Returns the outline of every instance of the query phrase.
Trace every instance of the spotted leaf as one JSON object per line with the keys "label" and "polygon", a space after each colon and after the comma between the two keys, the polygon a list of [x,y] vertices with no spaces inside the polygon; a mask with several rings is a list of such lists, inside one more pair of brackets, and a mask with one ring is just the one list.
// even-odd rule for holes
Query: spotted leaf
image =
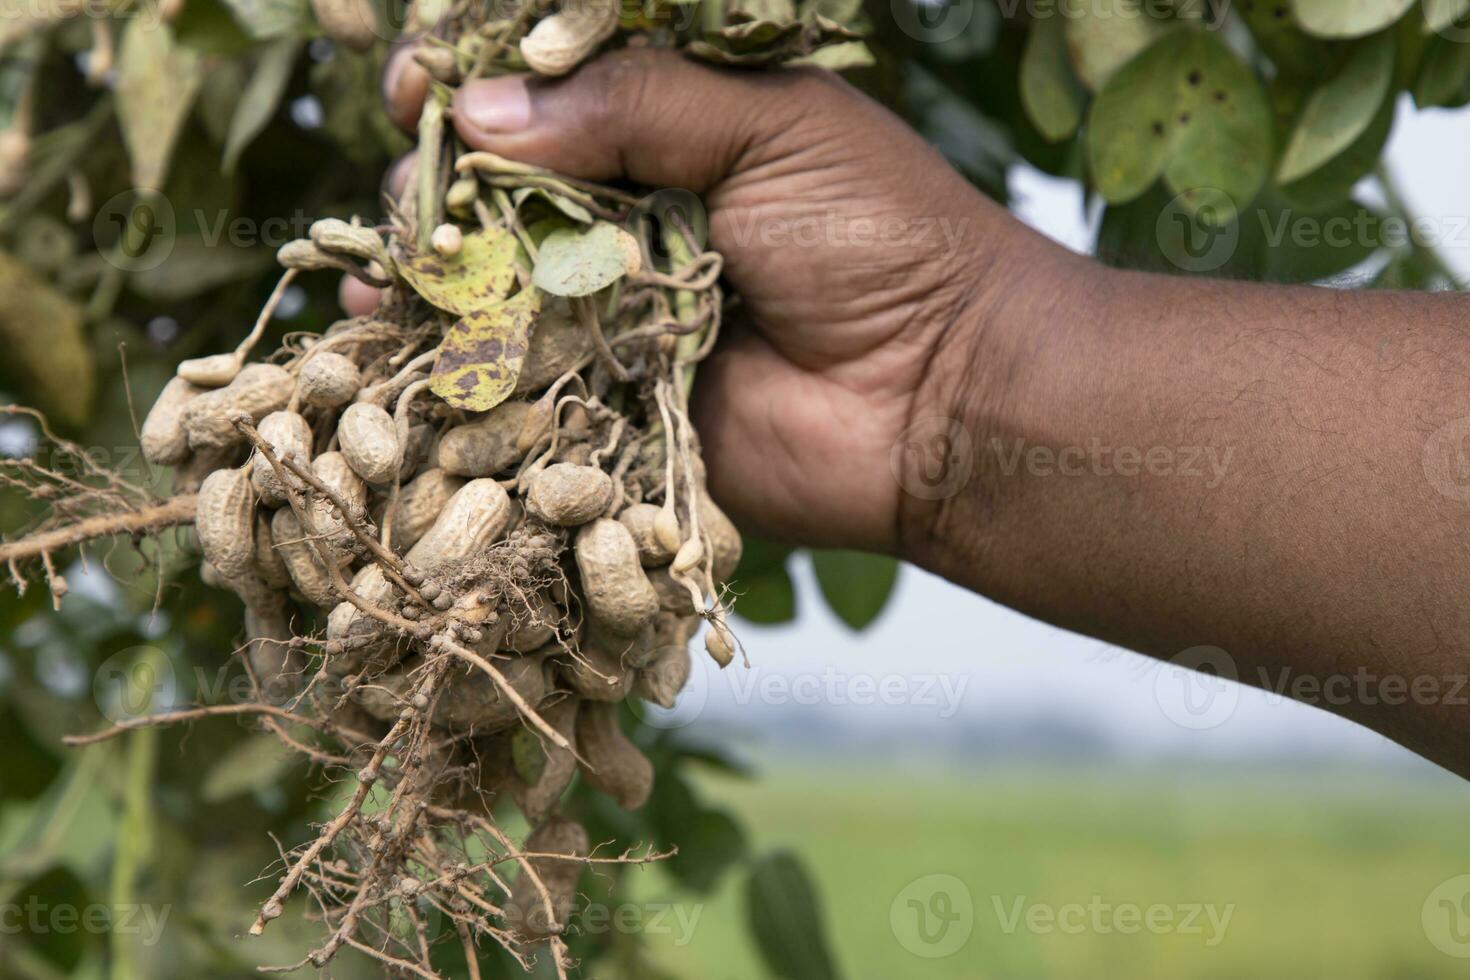
{"label": "spotted leaf", "polygon": [[502,402],[513,392],[528,349],[530,328],[540,308],[541,294],[534,288],[527,288],[508,300],[467,313],[450,328],[440,346],[431,378],[431,390],[455,408],[478,412],[487,411]]}
{"label": "spotted leaf", "polygon": [[462,247],[457,255],[447,259],[429,250],[399,262],[398,266],[404,276],[418,293],[432,305],[462,316],[487,308],[503,300],[515,281],[515,258],[517,242],[512,233],[496,228],[488,228],[464,234]]}

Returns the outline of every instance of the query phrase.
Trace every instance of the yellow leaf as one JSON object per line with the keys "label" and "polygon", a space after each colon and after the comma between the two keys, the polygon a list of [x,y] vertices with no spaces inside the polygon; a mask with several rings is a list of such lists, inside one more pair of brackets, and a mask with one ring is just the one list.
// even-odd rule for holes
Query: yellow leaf
{"label": "yellow leaf", "polygon": [[432,305],[462,316],[484,309],[502,300],[516,281],[515,258],[518,242],[512,233],[496,228],[488,228],[465,234],[460,252],[451,258],[445,258],[429,250],[398,263],[401,272],[419,294]]}
{"label": "yellow leaf", "polygon": [[503,302],[467,313],[449,329],[440,345],[430,385],[432,391],[454,407],[477,412],[487,411],[506,399],[514,390],[529,344],[530,328],[540,308],[541,293],[531,286]]}

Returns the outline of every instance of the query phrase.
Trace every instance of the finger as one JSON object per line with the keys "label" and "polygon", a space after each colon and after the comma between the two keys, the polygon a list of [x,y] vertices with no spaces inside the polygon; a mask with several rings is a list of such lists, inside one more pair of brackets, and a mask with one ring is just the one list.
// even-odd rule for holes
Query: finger
{"label": "finger", "polygon": [[383,71],[382,90],[387,112],[391,120],[402,129],[411,133],[416,130],[418,121],[428,90],[430,77],[427,71],[413,59],[413,53],[417,46],[417,39],[396,43]]}
{"label": "finger", "polygon": [[713,69],[667,51],[624,50],[591,61],[567,78],[549,80],[517,75],[469,82],[458,89],[452,106],[456,131],[469,146],[592,180],[626,177],[645,184],[683,187],[700,193],[713,187],[735,171],[790,154],[803,144],[791,135],[796,120],[835,100],[855,97],[828,73],[794,70],[755,74]]}
{"label": "finger", "polygon": [[384,175],[383,184],[383,190],[391,197],[395,199],[401,199],[417,160],[417,151],[411,151],[394,161]]}
{"label": "finger", "polygon": [[339,304],[348,316],[363,316],[373,313],[378,307],[381,296],[381,291],[358,280],[351,276],[344,275],[339,284]]}

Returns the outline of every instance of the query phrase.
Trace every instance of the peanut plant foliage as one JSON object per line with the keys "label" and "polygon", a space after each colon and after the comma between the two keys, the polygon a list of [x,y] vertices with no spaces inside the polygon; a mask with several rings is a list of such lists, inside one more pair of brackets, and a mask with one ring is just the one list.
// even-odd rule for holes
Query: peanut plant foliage
{"label": "peanut plant foliage", "polygon": [[[755,72],[800,62],[835,69],[913,122],[986,194],[1006,200],[1006,170],[1018,161],[1078,182],[1102,207],[1095,248],[1105,262],[1175,273],[1419,288],[1456,285],[1428,242],[1379,233],[1408,216],[1378,163],[1405,92],[1420,109],[1470,102],[1470,0],[1283,0],[1283,4],[961,3],[936,11],[849,0],[490,4],[361,0],[149,0],[139,4],[41,5],[0,25],[0,379],[7,396],[0,505],[9,588],[0,610],[0,902],[172,910],[152,944],[125,928],[0,936],[0,976],[220,977],[303,963],[342,976],[661,975],[644,936],[578,929],[580,909],[622,901],[633,866],[654,862],[696,896],[737,877],[746,891],[749,938],[775,977],[839,976],[847,963],[826,937],[819,888],[794,854],[757,852],[734,817],[699,798],[691,773],[741,768],[692,727],[646,725],[643,705],[671,705],[693,669],[738,670],[765,625],[789,621],[810,597],[792,583],[800,562],[839,621],[860,630],[880,615],[898,575],[892,560],[744,541],[703,489],[703,462],[684,408],[726,301],[720,259],[680,220],[640,221],[655,188],[594,185],[458,146],[442,115],[454,85],[511,70],[563,75],[600,51],[636,42]],[[390,41],[423,33],[417,56],[435,80],[418,134],[406,137],[384,118],[378,81]],[[334,293],[342,273],[385,290],[376,314],[342,320]],[[1356,229],[1346,240],[1307,241],[1273,232],[1302,217]],[[422,161],[399,199],[382,196],[383,169],[414,147]],[[1384,207],[1353,200],[1363,178],[1379,179]]]}

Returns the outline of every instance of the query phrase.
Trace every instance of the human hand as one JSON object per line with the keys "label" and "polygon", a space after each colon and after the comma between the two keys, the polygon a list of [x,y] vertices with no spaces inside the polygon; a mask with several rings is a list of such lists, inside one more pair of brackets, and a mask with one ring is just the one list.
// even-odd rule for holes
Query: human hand
{"label": "human hand", "polygon": [[[899,119],[829,72],[807,69],[755,73],[711,69],[665,51],[612,53],[555,82],[516,75],[462,85],[451,109],[456,132],[468,146],[591,180],[627,179],[652,187],[679,187],[701,194],[709,210],[710,246],[724,254],[726,276],[743,301],[714,356],[700,368],[694,407],[713,495],[743,528],[763,536],[795,542],[903,552],[904,507],[925,502],[907,499],[889,469],[889,454],[912,419],[950,410],[936,405],[959,385],[987,310],[998,303],[1002,265],[1031,267],[1056,251],[986,200]],[[389,113],[401,126],[412,130],[426,94],[427,76],[404,49],[384,74]],[[344,302],[361,310],[364,298],[353,283]]]}

